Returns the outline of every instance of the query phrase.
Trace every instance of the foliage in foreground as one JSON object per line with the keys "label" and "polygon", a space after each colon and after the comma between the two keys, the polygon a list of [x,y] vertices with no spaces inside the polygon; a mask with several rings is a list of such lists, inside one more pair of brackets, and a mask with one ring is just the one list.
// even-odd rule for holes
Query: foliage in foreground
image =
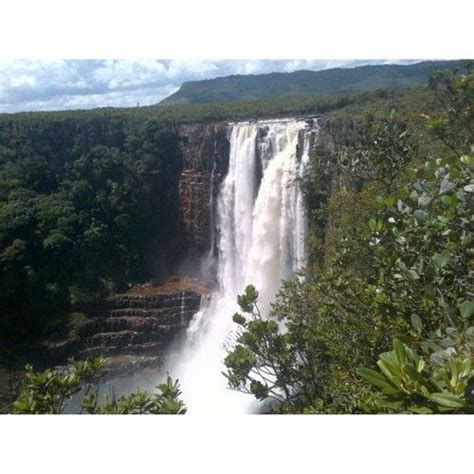
{"label": "foliage in foreground", "polygon": [[[393,340],[393,350],[381,354],[377,364],[381,372],[366,368],[358,369],[358,374],[380,391],[365,402],[364,407],[368,412],[399,411],[414,413],[421,413],[474,412],[474,390],[473,369],[471,359],[472,350],[468,347],[457,351],[453,349],[451,345],[446,349],[440,344],[435,351],[428,351],[430,357],[424,358],[397,339]],[[467,336],[470,340],[471,348],[474,340],[474,331],[471,327]],[[449,334],[453,336],[454,329]]]}
{"label": "foliage in foreground", "polygon": [[32,366],[27,366],[24,385],[18,399],[12,404],[12,414],[62,414],[67,403],[73,396],[83,390],[84,394],[81,406],[81,411],[89,414],[183,414],[187,411],[184,404],[180,397],[181,393],[178,382],[173,380],[168,376],[166,382],[157,386],[158,392],[153,395],[139,389],[136,390],[129,395],[119,397],[111,396],[105,396],[103,400],[99,400],[97,394],[91,393],[105,362],[103,358],[90,358],[84,361],[71,360],[68,366],[63,369],[50,369],[40,372],[35,372]]}
{"label": "foliage in foreground", "polygon": [[[282,413],[474,413],[474,370],[473,365],[474,333],[474,304],[472,300],[473,226],[472,199],[474,191],[474,158],[468,137],[472,137],[472,100],[473,80],[471,75],[446,75],[435,82],[437,97],[443,100],[446,111],[428,121],[428,126],[443,143],[443,158],[432,159],[421,167],[412,147],[403,146],[407,134],[388,122],[384,141],[363,140],[375,130],[371,121],[361,125],[360,140],[354,140],[356,149],[346,149],[338,156],[352,161],[351,177],[357,168],[363,181],[353,193],[355,200],[375,183],[373,177],[364,177],[368,157],[376,156],[373,172],[391,180],[376,186],[373,205],[364,211],[371,217],[360,223],[351,221],[325,264],[315,265],[304,273],[304,279],[286,283],[266,319],[258,310],[258,292],[250,285],[238,300],[242,312],[233,316],[240,329],[237,344],[225,360],[230,388],[254,395],[257,399],[275,402],[271,410]],[[411,165],[390,174],[383,170],[387,166],[400,167],[400,160]],[[317,215],[320,224],[326,203],[321,200]],[[382,160],[384,153],[393,155],[394,149],[402,158]]]}

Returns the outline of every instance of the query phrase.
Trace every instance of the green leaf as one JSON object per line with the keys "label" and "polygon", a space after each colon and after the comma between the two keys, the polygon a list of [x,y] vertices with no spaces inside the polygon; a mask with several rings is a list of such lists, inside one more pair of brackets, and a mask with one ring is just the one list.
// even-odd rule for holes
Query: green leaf
{"label": "green leaf", "polygon": [[431,400],[441,406],[449,408],[463,408],[465,405],[465,401],[458,396],[450,393],[444,392],[440,392],[436,393],[432,393],[430,396]]}
{"label": "green leaf", "polygon": [[444,250],[441,254],[437,253],[433,255],[432,259],[438,267],[442,268],[446,266],[448,264],[452,257],[451,253],[446,250]]}
{"label": "green leaf", "polygon": [[474,304],[470,301],[466,300],[457,306],[460,312],[461,317],[465,319],[469,319],[474,313]]}
{"label": "green leaf", "polygon": [[369,228],[371,231],[375,231],[377,227],[377,221],[375,219],[371,218],[368,223]]}
{"label": "green leaf", "polygon": [[433,413],[432,410],[427,407],[423,406],[415,405],[411,405],[413,406],[408,407],[408,410],[413,413],[418,414],[431,414]]}
{"label": "green leaf", "polygon": [[446,195],[442,196],[441,200],[443,204],[445,204],[447,207],[454,208],[456,207],[458,200],[457,196],[455,194],[453,195]]}
{"label": "green leaf", "polygon": [[389,380],[396,373],[400,374],[400,370],[399,363],[396,356],[395,351],[388,352],[382,353],[379,355],[379,360],[377,364],[384,373]]}
{"label": "green leaf", "polygon": [[398,364],[402,364],[406,363],[407,357],[406,351],[404,346],[402,342],[398,339],[394,339],[393,344],[394,349]]}
{"label": "green leaf", "polygon": [[420,277],[419,276],[417,272],[413,270],[406,270],[405,273],[406,277],[411,280],[419,280]]}
{"label": "green leaf", "polygon": [[388,409],[392,411],[398,411],[402,407],[403,403],[402,401],[389,401],[385,399],[375,399],[374,402],[377,407],[383,409]]}
{"label": "green leaf", "polygon": [[374,386],[378,388],[388,395],[394,395],[399,392],[392,386],[388,383],[382,374],[373,370],[366,368],[361,368],[357,370],[358,375]]}
{"label": "green leaf", "polygon": [[406,266],[404,262],[403,262],[399,257],[395,263],[396,267],[402,270],[405,270],[406,268]]}
{"label": "green leaf", "polygon": [[412,314],[411,317],[411,323],[416,332],[421,333],[423,329],[423,324],[421,319],[418,315],[414,314]]}
{"label": "green leaf", "polygon": [[427,219],[429,215],[427,212],[419,209],[418,209],[414,211],[414,216],[417,222],[425,222]]}
{"label": "green leaf", "polygon": [[431,197],[426,194],[424,194],[418,198],[418,203],[421,207],[425,207],[429,205],[431,201]]}
{"label": "green leaf", "polygon": [[474,156],[470,155],[465,155],[460,158],[461,163],[465,164],[469,169],[474,171]]}
{"label": "green leaf", "polygon": [[469,377],[471,374],[471,363],[470,359],[466,359],[461,362],[460,373],[460,377],[465,378]]}
{"label": "green leaf", "polygon": [[235,313],[232,318],[233,322],[239,325],[244,326],[245,326],[247,321],[246,320],[244,316],[239,313]]}
{"label": "green leaf", "polygon": [[451,191],[455,186],[456,185],[452,182],[448,180],[450,179],[446,176],[442,181],[440,187],[440,194],[445,194]]}

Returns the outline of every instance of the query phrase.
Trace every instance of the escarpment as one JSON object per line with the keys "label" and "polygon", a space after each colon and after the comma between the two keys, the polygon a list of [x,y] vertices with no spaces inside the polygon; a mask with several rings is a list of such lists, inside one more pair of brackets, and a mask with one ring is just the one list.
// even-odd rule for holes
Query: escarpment
{"label": "escarpment", "polygon": [[179,218],[184,238],[186,253],[195,256],[209,249],[212,244],[211,239],[214,224],[212,220],[214,203],[218,193],[219,186],[227,172],[229,156],[229,143],[227,126],[224,122],[215,124],[199,124],[183,125],[178,128],[180,157],[182,161],[182,169],[178,184],[179,206]]}
{"label": "escarpment", "polygon": [[160,196],[163,202],[158,235],[153,247],[149,251],[146,273],[149,278],[161,278],[182,273],[212,281],[212,275],[203,275],[200,269],[199,259],[211,250],[214,243],[213,235],[216,224],[214,218],[219,187],[227,172],[229,159],[229,148],[228,125],[224,122],[202,124],[198,123],[174,126],[169,137],[171,151],[166,157],[166,166],[162,172],[162,187],[164,191]]}

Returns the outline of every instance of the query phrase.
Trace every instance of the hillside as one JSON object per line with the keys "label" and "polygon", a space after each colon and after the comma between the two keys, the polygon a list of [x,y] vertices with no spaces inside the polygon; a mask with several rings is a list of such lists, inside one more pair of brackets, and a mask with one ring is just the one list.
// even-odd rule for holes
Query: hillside
{"label": "hillside", "polygon": [[353,68],[338,68],[319,71],[298,71],[290,73],[275,73],[256,75],[235,75],[207,80],[185,82],[178,91],[162,101],[159,105],[172,105],[198,103],[240,101],[246,101],[284,97],[310,96],[318,96],[336,93],[345,93],[365,91],[384,88],[404,88],[425,85],[430,74],[436,70],[452,68],[463,68],[463,61],[432,61],[408,65],[384,65],[364,66]]}

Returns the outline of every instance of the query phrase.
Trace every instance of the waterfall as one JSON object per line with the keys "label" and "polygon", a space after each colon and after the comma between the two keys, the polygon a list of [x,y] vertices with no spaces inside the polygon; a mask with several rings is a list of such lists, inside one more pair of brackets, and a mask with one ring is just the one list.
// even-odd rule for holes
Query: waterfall
{"label": "waterfall", "polygon": [[201,309],[194,317],[187,331],[186,338],[177,362],[172,363],[171,373],[180,379],[184,398],[190,413],[247,413],[256,410],[256,403],[253,397],[230,390],[222,373],[225,368],[223,364],[227,349],[231,348],[235,340],[236,325],[232,320],[232,315],[239,310],[235,299],[247,284],[253,284],[260,293],[259,306],[265,315],[283,279],[292,278],[296,271],[304,265],[304,244],[306,229],[303,200],[296,179],[302,173],[309,158],[311,135],[315,130],[307,121],[294,119],[231,123],[229,167],[227,175],[221,185],[216,204],[216,241],[218,253],[217,274],[219,286],[213,294],[203,302]]}
{"label": "waterfall", "polygon": [[183,291],[181,292],[180,311],[180,323],[183,324],[184,322],[185,304],[185,292]]}

